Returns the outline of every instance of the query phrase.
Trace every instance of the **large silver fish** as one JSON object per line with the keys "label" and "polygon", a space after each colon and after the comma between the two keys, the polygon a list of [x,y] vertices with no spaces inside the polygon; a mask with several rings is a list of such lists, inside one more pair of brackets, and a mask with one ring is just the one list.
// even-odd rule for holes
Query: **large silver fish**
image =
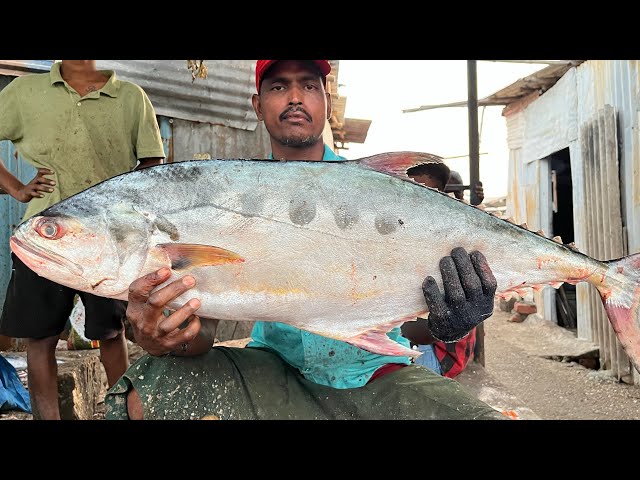
{"label": "large silver fish", "polygon": [[343,162],[321,162],[249,160],[216,160],[179,162],[127,173],[105,181],[59,203],[20,224],[11,240],[11,250],[35,272],[63,285],[107,297],[126,299],[129,285],[136,278],[167,265],[173,269],[172,280],[188,273],[196,277],[197,285],[170,306],[175,309],[194,296],[201,299],[199,316],[238,321],[278,321],[377,353],[396,355],[419,355],[389,339],[385,332],[428,312],[421,286],[425,277],[432,274],[440,285],[439,260],[457,246],[483,252],[497,279],[499,296],[531,287],[586,281],[598,288],[613,328],[637,369],[640,357],[639,300],[640,254],[604,263],[413,181],[405,174],[412,166],[435,161],[433,155],[409,152],[397,152]]}

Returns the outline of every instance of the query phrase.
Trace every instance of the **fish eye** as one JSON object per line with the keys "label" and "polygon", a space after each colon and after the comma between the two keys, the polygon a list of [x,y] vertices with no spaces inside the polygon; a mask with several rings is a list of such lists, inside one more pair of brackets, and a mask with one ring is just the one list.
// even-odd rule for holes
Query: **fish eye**
{"label": "fish eye", "polygon": [[39,223],[39,224],[36,228],[37,233],[41,236],[45,238],[53,240],[62,237],[62,229],[53,221],[48,219]]}

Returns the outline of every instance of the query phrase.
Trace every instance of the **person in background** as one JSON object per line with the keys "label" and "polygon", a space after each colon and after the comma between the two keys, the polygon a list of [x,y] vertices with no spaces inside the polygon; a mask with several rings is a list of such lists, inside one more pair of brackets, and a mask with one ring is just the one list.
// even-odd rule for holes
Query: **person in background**
{"label": "person in background", "polygon": [[[476,327],[472,328],[467,336],[455,342],[445,343],[434,338],[429,329],[427,320],[419,318],[414,322],[408,322],[402,325],[402,335],[409,339],[422,355],[414,360],[416,364],[424,366],[445,377],[453,378],[463,371],[473,357],[476,341]],[[408,175],[417,182],[445,193],[447,184],[462,185],[462,180],[458,172],[451,171],[447,165],[441,162],[436,162],[417,166],[409,170]],[[457,189],[452,191],[457,199],[464,200],[463,191]],[[481,202],[484,197],[481,184],[476,191]]]}
{"label": "person in background", "polygon": [[[456,199],[464,200],[464,191],[460,187],[464,185],[460,174],[456,171],[451,170],[449,178],[445,187],[443,191],[446,193],[453,193]],[[477,198],[477,202],[472,205],[479,205],[483,202],[484,198],[484,193],[482,183],[478,182],[475,187],[475,191]]]}
{"label": "person in background", "polygon": [[[53,64],[48,73],[26,75],[15,79],[0,92],[0,140],[10,140],[26,161],[38,170],[31,182],[23,185],[0,161],[0,188],[19,201],[28,204],[23,220],[70,196],[111,177],[131,170],[161,163],[165,154],[154,109],[145,92],[133,83],[117,79],[115,72],[97,70],[95,60],[64,60]],[[59,419],[56,346],[71,312],[75,294],[79,295],[86,309],[86,337],[100,341],[100,357],[106,372],[109,386],[113,385],[128,367],[127,345],[122,329],[126,303],[76,291],[40,277],[12,255],[13,269],[0,321],[0,335],[27,339],[28,388],[35,419]]]}

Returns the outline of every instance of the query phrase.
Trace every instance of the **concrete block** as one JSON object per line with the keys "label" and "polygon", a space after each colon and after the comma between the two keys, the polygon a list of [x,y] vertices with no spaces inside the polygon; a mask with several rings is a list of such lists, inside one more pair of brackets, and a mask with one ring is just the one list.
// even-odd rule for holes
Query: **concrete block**
{"label": "concrete block", "polygon": [[[96,406],[104,399],[107,388],[106,374],[98,355],[92,355],[90,351],[82,351],[82,354],[72,358],[58,358],[63,362],[58,365],[58,388],[61,419],[78,420],[92,420],[97,412]],[[38,418],[36,413],[34,411],[34,418]]]}
{"label": "concrete block", "polygon": [[[97,405],[103,401],[107,390],[107,380],[105,371],[99,357],[99,350],[86,350],[72,351],[56,350],[56,358],[58,365],[58,397],[61,419],[66,420],[75,420],[94,419],[97,412]],[[39,413],[33,405],[33,419],[40,419]],[[15,352],[14,356],[23,356],[26,363],[26,352]]]}

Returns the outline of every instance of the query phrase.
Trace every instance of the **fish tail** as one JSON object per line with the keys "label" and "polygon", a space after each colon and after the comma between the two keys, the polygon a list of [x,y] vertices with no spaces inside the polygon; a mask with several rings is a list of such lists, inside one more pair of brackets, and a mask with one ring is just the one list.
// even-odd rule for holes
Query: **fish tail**
{"label": "fish tail", "polygon": [[594,285],[598,290],[609,320],[616,335],[636,369],[640,372],[640,253],[618,259],[602,262],[607,266],[607,270],[602,281]]}

